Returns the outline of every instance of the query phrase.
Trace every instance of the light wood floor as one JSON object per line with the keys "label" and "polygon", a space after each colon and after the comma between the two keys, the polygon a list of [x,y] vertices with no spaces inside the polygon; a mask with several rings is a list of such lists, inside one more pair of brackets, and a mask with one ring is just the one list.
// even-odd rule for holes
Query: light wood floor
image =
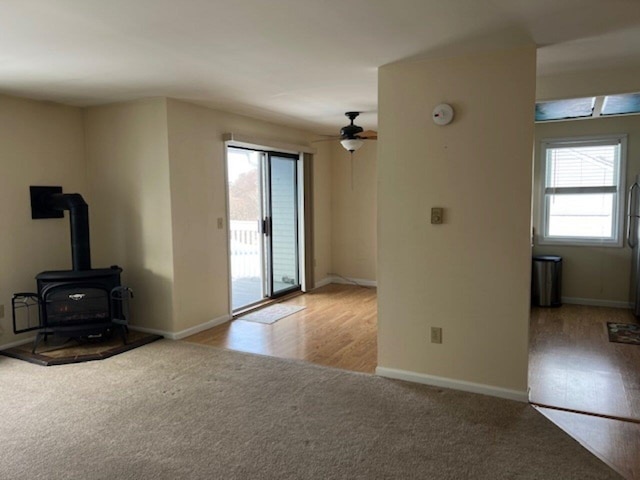
{"label": "light wood floor", "polygon": [[[627,323],[638,323],[630,311],[626,309],[565,305],[559,308],[539,308],[532,311],[530,327],[530,350],[529,373],[530,400],[534,403],[600,415],[640,420],[640,346],[608,342],[606,322]],[[640,424],[544,408],[539,410],[607,463],[627,477],[640,479]]]}
{"label": "light wood floor", "polygon": [[606,322],[625,323],[638,323],[629,309],[594,307],[574,305],[565,305],[559,308],[538,308],[533,310],[531,318],[529,376],[530,398],[535,403],[592,413],[640,420],[640,346],[609,342]]}
{"label": "light wood floor", "polygon": [[283,302],[292,305],[305,305],[306,309],[269,325],[245,321],[240,318],[206,331],[187,337],[187,341],[236,350],[285,358],[295,358],[323,365],[360,372],[373,373],[377,364],[377,298],[375,289],[346,285],[333,284]]}

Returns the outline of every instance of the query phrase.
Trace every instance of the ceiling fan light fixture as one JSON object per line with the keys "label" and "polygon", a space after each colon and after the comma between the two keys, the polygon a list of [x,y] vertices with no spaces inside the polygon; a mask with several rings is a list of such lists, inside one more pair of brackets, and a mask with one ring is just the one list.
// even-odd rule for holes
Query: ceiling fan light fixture
{"label": "ceiling fan light fixture", "polygon": [[345,149],[350,152],[352,152],[356,151],[362,147],[364,143],[364,141],[356,138],[357,139],[344,139],[340,142]]}

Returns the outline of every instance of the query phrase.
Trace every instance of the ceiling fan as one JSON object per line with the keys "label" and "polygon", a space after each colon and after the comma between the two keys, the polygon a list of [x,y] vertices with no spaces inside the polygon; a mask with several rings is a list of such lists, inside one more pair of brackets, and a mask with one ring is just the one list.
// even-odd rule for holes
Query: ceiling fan
{"label": "ceiling fan", "polygon": [[351,153],[357,150],[363,146],[365,140],[377,140],[377,131],[369,130],[364,131],[362,127],[354,124],[354,120],[359,116],[361,112],[346,112],[345,114],[350,120],[350,124],[341,128],[340,135],[328,138],[326,140],[340,139],[340,142],[345,149]]}
{"label": "ceiling fan", "polygon": [[364,143],[364,140],[377,140],[377,132],[370,130],[364,131],[362,127],[354,124],[354,120],[360,115],[360,112],[346,112],[345,114],[350,120],[350,124],[341,128],[340,133],[341,145],[347,150],[352,153],[362,147]]}

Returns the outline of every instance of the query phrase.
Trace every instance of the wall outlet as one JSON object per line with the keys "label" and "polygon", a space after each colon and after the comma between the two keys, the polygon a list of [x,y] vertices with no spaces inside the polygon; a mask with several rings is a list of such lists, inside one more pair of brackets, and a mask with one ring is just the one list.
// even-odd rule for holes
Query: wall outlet
{"label": "wall outlet", "polygon": [[438,327],[431,327],[431,343],[441,344],[442,342],[442,328]]}
{"label": "wall outlet", "polygon": [[4,305],[0,305],[0,319],[4,318],[5,314]]}
{"label": "wall outlet", "polygon": [[223,229],[224,224],[223,219],[222,217],[218,217],[217,220],[217,228],[219,229]]}

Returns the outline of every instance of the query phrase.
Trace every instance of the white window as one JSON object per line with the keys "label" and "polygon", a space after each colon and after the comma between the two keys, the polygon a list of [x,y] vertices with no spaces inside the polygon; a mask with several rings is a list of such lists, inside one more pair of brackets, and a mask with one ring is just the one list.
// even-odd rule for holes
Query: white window
{"label": "white window", "polygon": [[544,140],[541,146],[541,159],[543,166],[541,230],[540,244],[566,244],[581,245],[622,246],[626,142],[626,135]]}

